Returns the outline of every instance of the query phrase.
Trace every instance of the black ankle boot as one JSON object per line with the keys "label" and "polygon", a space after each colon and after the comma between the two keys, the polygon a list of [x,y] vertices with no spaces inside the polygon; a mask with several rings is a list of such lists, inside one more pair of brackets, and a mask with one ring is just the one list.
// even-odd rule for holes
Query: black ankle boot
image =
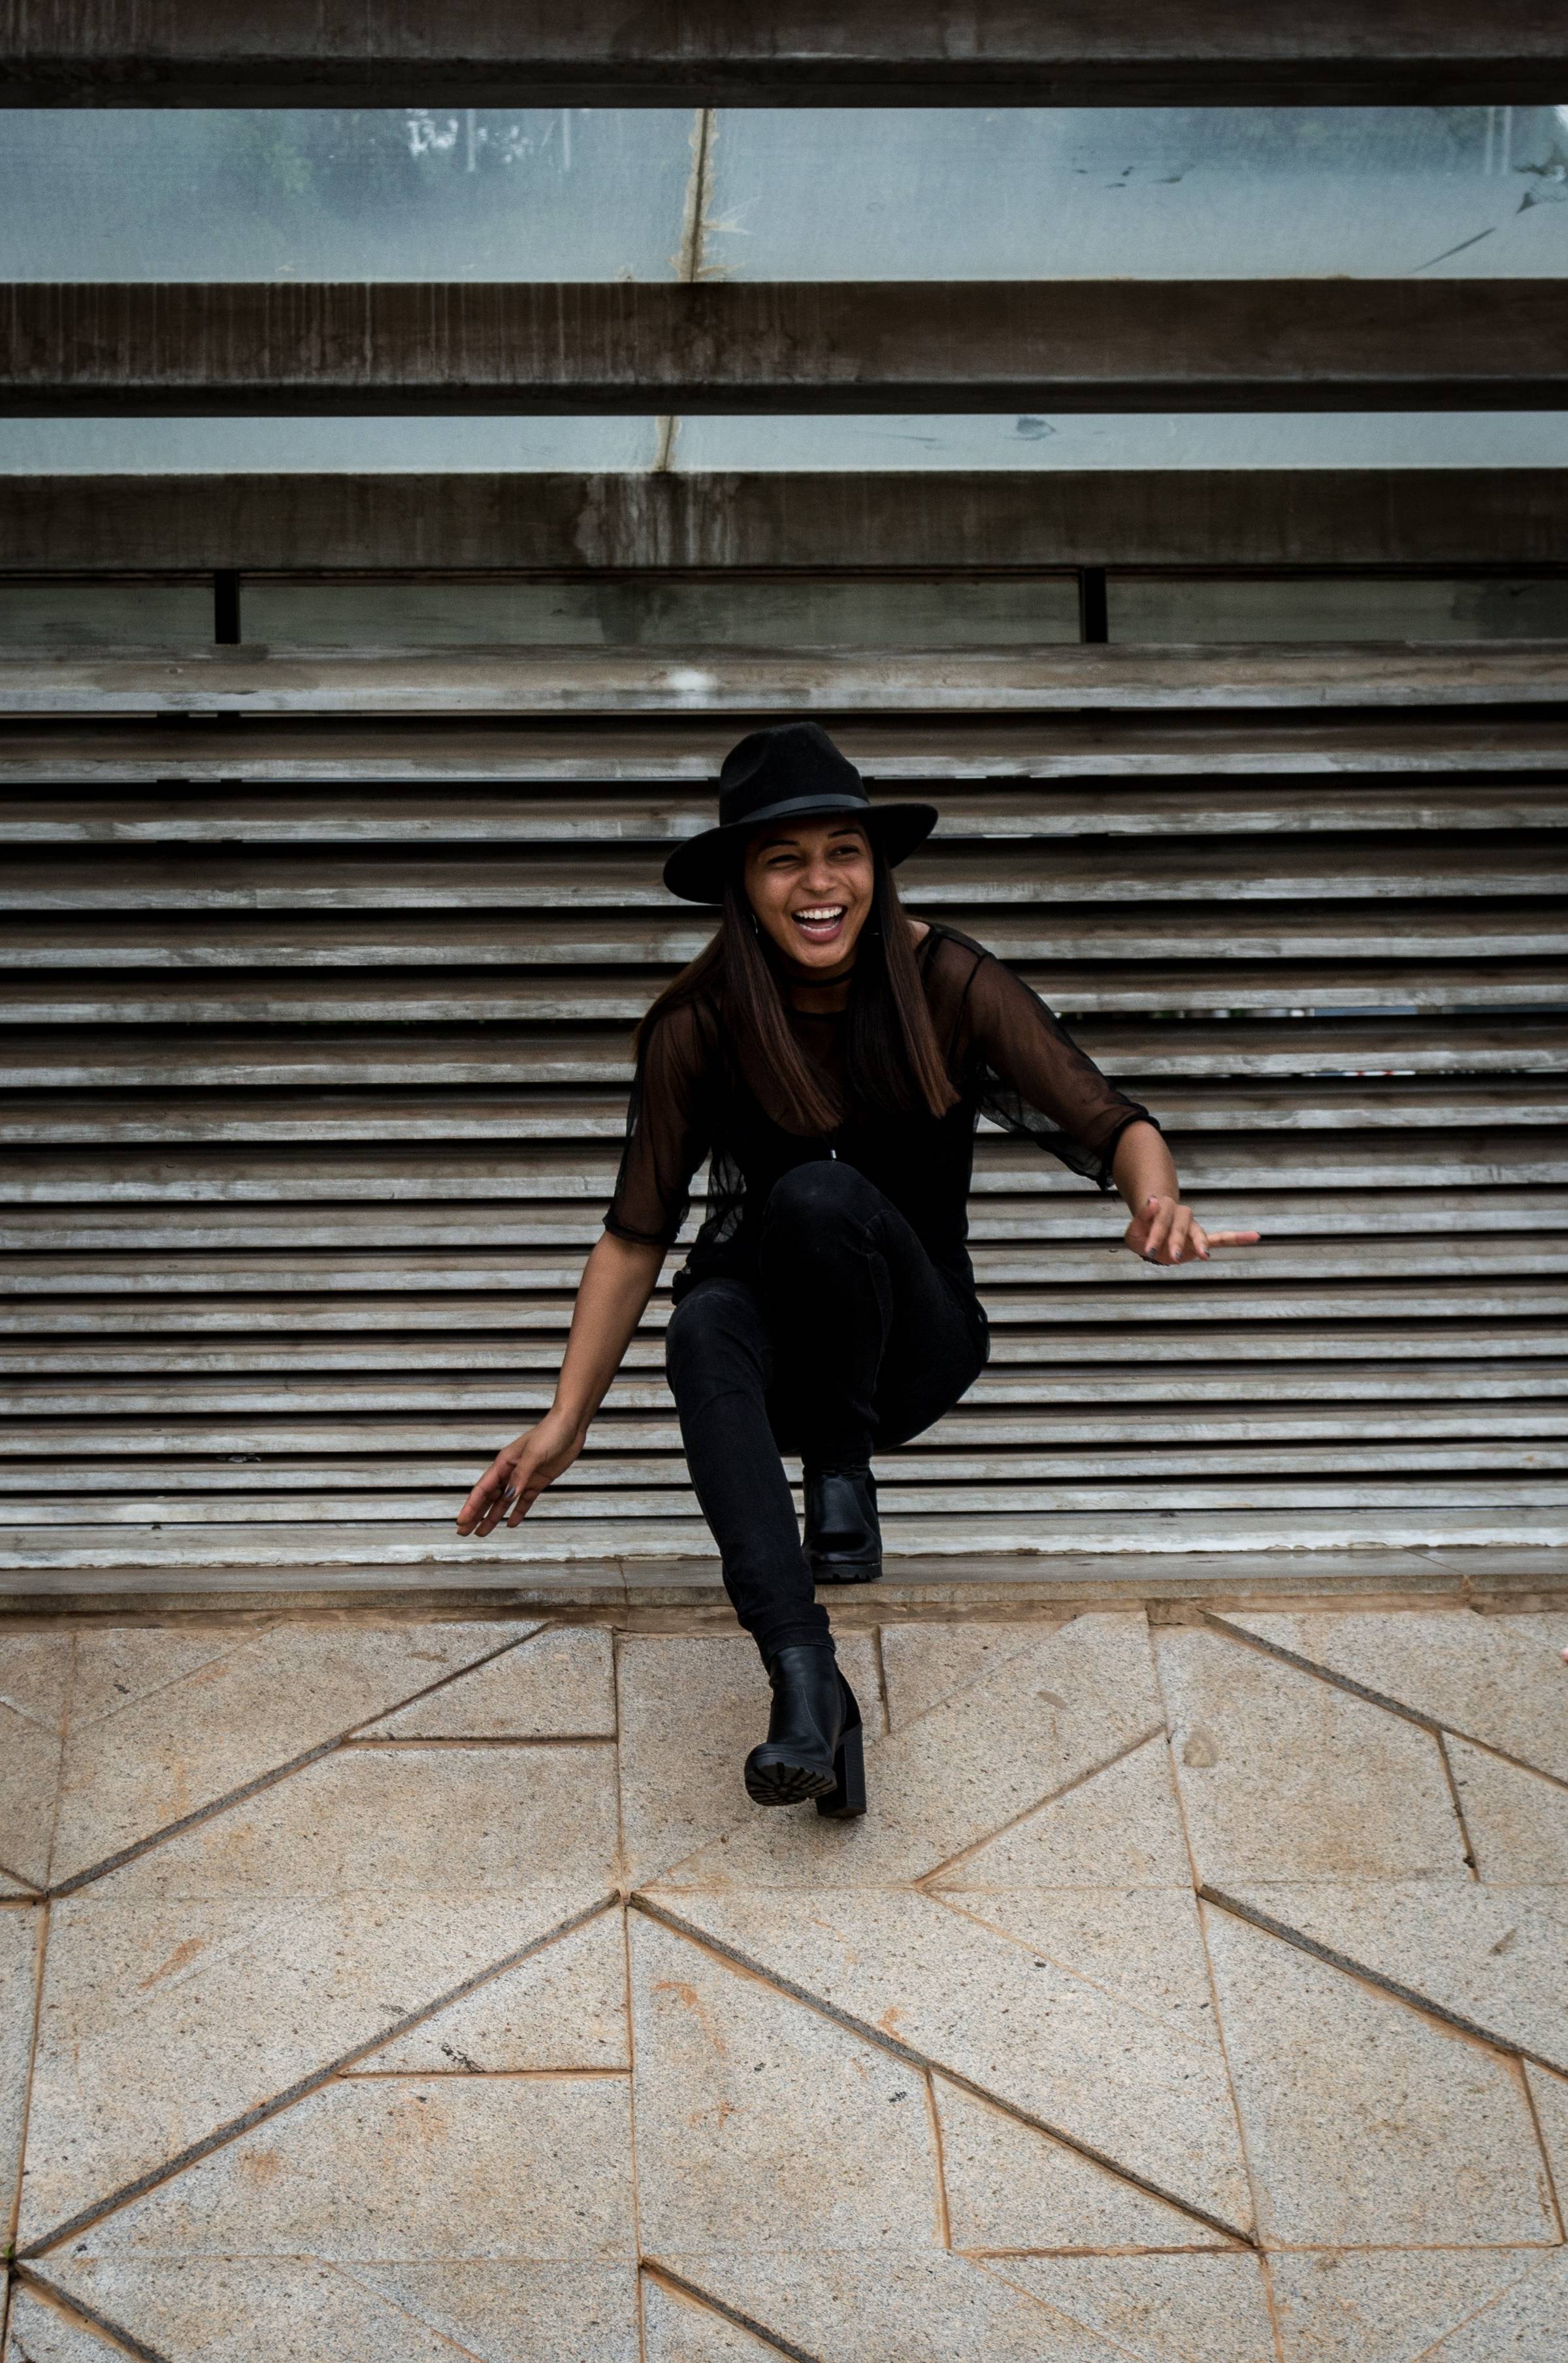
{"label": "black ankle boot", "polygon": [[848,1819],[866,1811],[861,1717],[856,1699],[829,1650],[804,1644],[780,1648],[768,1670],[773,1694],[768,1736],[746,1758],[744,1776],[748,1795],[761,1805],[783,1805],[815,1799],[820,1815]]}
{"label": "black ankle boot", "polygon": [[806,1552],[815,1581],[819,1583],[871,1582],[882,1575],[882,1540],[877,1511],[875,1481],[867,1464],[806,1470],[805,1480],[806,1513]]}

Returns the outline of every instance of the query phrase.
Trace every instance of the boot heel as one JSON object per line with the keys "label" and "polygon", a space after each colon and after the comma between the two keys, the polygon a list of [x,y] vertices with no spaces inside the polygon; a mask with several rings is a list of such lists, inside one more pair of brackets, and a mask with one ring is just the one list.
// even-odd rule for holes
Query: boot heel
{"label": "boot heel", "polygon": [[845,1724],[834,1758],[834,1789],[816,1799],[817,1814],[827,1818],[848,1819],[863,1815],[867,1810],[862,1725],[858,1708],[850,1693],[849,1703],[851,1719]]}

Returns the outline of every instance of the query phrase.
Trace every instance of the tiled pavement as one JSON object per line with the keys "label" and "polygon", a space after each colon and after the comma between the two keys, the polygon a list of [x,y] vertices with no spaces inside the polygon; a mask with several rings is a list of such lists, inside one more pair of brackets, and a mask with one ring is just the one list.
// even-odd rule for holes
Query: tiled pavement
{"label": "tiled pavement", "polygon": [[1304,1614],[1022,1614],[1011,1622],[897,1622],[845,1635],[842,1655],[867,1709],[873,1814],[854,1826],[748,1806],[738,1767],[762,1718],[759,1670],[741,1638],[529,1622],[273,1620],[0,1630],[0,2211],[21,2167],[6,2363],[739,2363],[781,2354],[834,2363],[1564,2363],[1568,2335],[1568,1616],[1451,1609]]}

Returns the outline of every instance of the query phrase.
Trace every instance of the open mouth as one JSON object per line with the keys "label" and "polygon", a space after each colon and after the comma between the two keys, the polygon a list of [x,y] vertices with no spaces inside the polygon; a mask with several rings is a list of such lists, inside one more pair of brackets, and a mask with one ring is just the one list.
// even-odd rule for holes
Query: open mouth
{"label": "open mouth", "polygon": [[841,932],[848,906],[837,904],[813,906],[791,913],[791,922],[795,930],[809,940],[819,943],[831,943]]}

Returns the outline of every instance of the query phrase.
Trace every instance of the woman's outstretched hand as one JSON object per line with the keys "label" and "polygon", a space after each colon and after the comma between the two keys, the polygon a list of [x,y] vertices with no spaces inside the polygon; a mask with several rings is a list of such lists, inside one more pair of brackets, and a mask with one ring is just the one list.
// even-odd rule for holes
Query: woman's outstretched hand
{"label": "woman's outstretched hand", "polygon": [[1206,1232],[1187,1207],[1173,1197],[1151,1195],[1134,1215],[1124,1234],[1125,1246],[1149,1262],[1168,1266],[1208,1259],[1212,1248],[1257,1244],[1262,1234],[1254,1230],[1221,1230]]}
{"label": "woman's outstretched hand", "polygon": [[550,1413],[535,1427],[502,1449],[471,1492],[457,1517],[457,1529],[460,1535],[486,1537],[502,1522],[515,1527],[542,1492],[570,1466],[582,1450],[585,1432]]}

